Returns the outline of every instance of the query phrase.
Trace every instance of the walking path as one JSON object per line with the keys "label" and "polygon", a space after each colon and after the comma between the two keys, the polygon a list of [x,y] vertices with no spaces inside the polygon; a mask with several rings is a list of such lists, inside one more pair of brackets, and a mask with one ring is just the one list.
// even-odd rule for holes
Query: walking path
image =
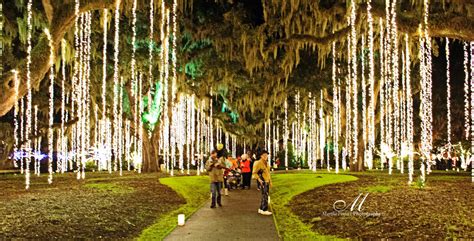
{"label": "walking path", "polygon": [[272,216],[264,216],[257,213],[260,202],[260,193],[254,186],[249,190],[235,190],[229,191],[229,196],[223,196],[222,201],[223,207],[212,209],[210,207],[210,201],[187,220],[185,226],[176,228],[165,240],[169,241],[180,240],[191,240],[195,241],[202,240],[213,240],[217,241],[222,240],[256,240],[260,241],[267,240],[279,240]]}

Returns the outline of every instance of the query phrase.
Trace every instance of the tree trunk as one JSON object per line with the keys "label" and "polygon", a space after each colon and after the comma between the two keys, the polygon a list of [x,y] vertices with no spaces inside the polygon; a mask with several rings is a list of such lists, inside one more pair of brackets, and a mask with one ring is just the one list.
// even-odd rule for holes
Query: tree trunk
{"label": "tree trunk", "polygon": [[148,136],[148,133],[146,129],[143,129],[143,145],[142,170],[144,172],[156,172],[160,171],[159,158],[159,132],[160,134],[159,128],[155,128],[153,132],[151,137]]}

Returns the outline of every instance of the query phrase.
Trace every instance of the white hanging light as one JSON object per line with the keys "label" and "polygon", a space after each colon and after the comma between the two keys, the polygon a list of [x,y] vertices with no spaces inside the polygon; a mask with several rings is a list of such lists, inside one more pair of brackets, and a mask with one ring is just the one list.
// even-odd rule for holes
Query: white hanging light
{"label": "white hanging light", "polygon": [[339,173],[339,148],[338,144],[339,140],[339,105],[338,88],[336,80],[336,55],[335,42],[333,42],[332,45],[332,74],[333,96],[333,128],[334,132],[333,137],[334,147],[333,154],[334,152],[335,170],[336,174]]}
{"label": "white hanging light", "polygon": [[[31,79],[31,72],[30,68],[31,64],[31,52],[32,48],[31,44],[32,32],[32,0],[28,0],[27,7],[27,52],[26,71],[27,81],[26,86],[27,90],[26,105],[26,112],[25,110],[26,117],[25,138],[26,142],[25,147],[26,145],[25,151],[29,154],[31,152],[31,143],[30,139],[32,119],[31,113],[32,111],[32,102]],[[29,165],[32,159],[30,154],[26,158],[25,186],[28,191],[30,184],[30,178]]]}
{"label": "white hanging light", "polygon": [[464,77],[465,75],[464,82],[464,127],[465,139],[467,140],[469,139],[470,131],[470,102],[469,97],[470,99],[469,86],[469,72],[468,68],[469,64],[468,49],[468,42],[464,42],[463,46],[464,54],[464,60],[463,64],[464,68]]}
{"label": "white hanging light", "polygon": [[450,75],[450,62],[449,64],[450,59],[449,40],[448,38],[445,38],[446,42],[446,48],[445,46],[446,52],[446,65],[447,63],[446,71],[446,75],[447,81],[446,79],[447,91],[447,133],[448,157],[451,157],[451,106],[450,102],[451,96]]}
{"label": "white hanging light", "polygon": [[53,138],[54,132],[53,134],[54,112],[54,64],[55,54],[54,47],[51,35],[47,27],[44,31],[47,37],[49,45],[50,51],[49,61],[50,69],[50,73],[49,77],[50,81],[49,92],[49,107],[48,142],[48,170],[49,174],[48,179],[48,183],[51,184],[52,182],[53,169],[52,165],[53,159]]}

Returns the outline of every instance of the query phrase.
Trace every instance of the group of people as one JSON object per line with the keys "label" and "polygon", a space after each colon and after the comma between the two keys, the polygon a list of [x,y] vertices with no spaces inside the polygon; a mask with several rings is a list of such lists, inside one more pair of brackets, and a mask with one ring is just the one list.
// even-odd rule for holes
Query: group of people
{"label": "group of people", "polygon": [[[224,187],[225,195],[228,195],[228,190],[233,187],[235,188],[250,189],[251,185],[251,179],[257,180],[258,188],[261,191],[262,197],[258,213],[264,215],[269,215],[273,214],[269,210],[268,204],[269,190],[271,186],[270,167],[268,164],[268,152],[263,150],[260,154],[260,159],[255,162],[249,154],[244,154],[239,158],[235,159],[229,156],[226,157],[222,147],[218,145],[217,150],[213,150],[205,166],[210,178],[210,186],[212,197],[211,208],[222,207],[222,198],[221,191]],[[234,177],[241,175],[240,179]]]}

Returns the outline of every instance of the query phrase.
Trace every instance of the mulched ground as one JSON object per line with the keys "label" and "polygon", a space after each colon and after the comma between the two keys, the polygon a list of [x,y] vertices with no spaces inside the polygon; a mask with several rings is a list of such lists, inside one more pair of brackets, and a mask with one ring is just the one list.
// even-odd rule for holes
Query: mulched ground
{"label": "mulched ground", "polygon": [[[314,231],[322,234],[333,235],[343,238],[372,239],[388,238],[393,239],[402,238],[408,240],[418,239],[427,240],[438,240],[448,238],[461,238],[474,239],[474,186],[469,175],[461,174],[432,173],[427,179],[427,186],[423,189],[407,186],[407,176],[369,173],[369,174],[355,175],[360,179],[352,182],[324,186],[307,192],[295,197],[289,205],[293,212],[299,216],[306,223],[311,224]],[[344,200],[349,206],[360,193],[367,193],[367,187],[373,187],[379,185],[387,186],[391,189],[387,192],[370,192],[364,203],[361,212],[375,216],[358,216],[348,211],[342,211],[343,215],[331,216],[327,213],[334,213],[333,205],[336,200]]]}
{"label": "mulched ground", "polygon": [[20,175],[0,175],[0,240],[16,238],[29,239],[99,239],[103,238],[112,239],[132,239],[140,234],[141,230],[152,224],[157,217],[185,203],[186,201],[169,188],[159,183],[160,174],[142,174],[126,173],[121,177],[117,174],[95,173],[87,173],[86,180],[78,181],[73,174],[56,175],[53,184],[47,185],[47,174],[39,178],[33,177],[31,181],[32,184],[29,191],[24,191],[24,177]]}

